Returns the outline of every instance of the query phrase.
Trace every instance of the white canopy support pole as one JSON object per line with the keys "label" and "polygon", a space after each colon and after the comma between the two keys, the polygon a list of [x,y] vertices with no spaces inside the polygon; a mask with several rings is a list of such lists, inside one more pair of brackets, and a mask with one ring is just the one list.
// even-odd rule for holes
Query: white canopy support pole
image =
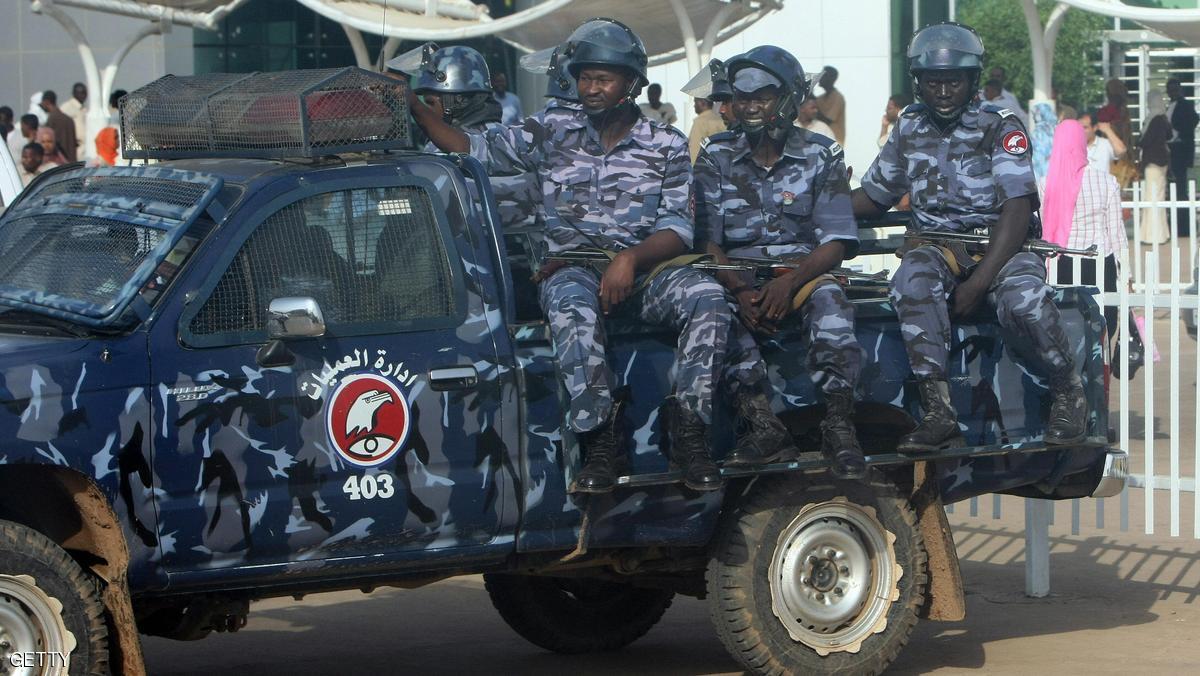
{"label": "white canopy support pole", "polygon": [[1031,44],[1031,51],[1033,70],[1033,100],[1045,100],[1050,99],[1051,81],[1050,65],[1046,55],[1046,38],[1036,6],[1035,0],[1021,0]]}
{"label": "white canopy support pole", "polygon": [[[487,15],[481,15],[479,21],[468,23],[461,28],[423,29],[406,25],[400,26],[390,25],[383,27],[388,35],[400,35],[405,39],[421,41],[461,40],[492,35],[542,19],[575,0],[547,0],[542,3],[516,13],[493,20],[484,20]],[[338,7],[324,4],[318,0],[296,0],[300,4],[329,19],[367,32],[380,33],[381,27],[378,22],[365,19],[361,16],[342,11]]]}
{"label": "white canopy support pole", "polygon": [[[75,43],[83,63],[88,92],[98,92],[102,91],[100,75],[94,53],[82,31],[74,20],[50,0],[34,0],[31,5],[32,11],[49,17],[57,21],[64,29]],[[78,139],[84,142],[83,151],[83,157],[89,157],[94,156],[94,139]],[[96,100],[90,96],[87,104],[89,122],[92,116],[91,110],[96,107]]]}
{"label": "white canopy support pole", "polygon": [[1044,40],[1046,52],[1047,64],[1047,70],[1051,78],[1050,83],[1052,86],[1052,77],[1055,55],[1056,41],[1062,27],[1069,6],[1067,4],[1060,2],[1055,7],[1048,18],[1044,33],[1045,37]]}
{"label": "white canopy support pole", "polygon": [[670,0],[671,6],[679,23],[680,32],[683,39],[689,74],[698,72],[701,66],[699,50],[693,25],[682,0]]}
{"label": "white canopy support pole", "polygon": [[[724,5],[713,18],[706,30],[700,48],[699,57],[699,61],[700,66],[706,65],[711,58],[712,51],[715,46],[719,32],[724,26],[729,16],[734,11],[734,5],[731,3]],[[699,69],[699,65],[696,70],[690,71],[693,73]]]}
{"label": "white canopy support pole", "polygon": [[107,126],[109,121],[108,102],[114,88],[115,80],[121,64],[126,57],[139,42],[152,35],[160,35],[170,32],[172,24],[162,21],[148,22],[134,33],[114,55],[101,73],[101,85],[98,91],[89,88],[90,93],[87,103],[87,139],[83,139],[88,157],[96,157],[95,146],[95,139],[100,130]]}
{"label": "white canopy support pole", "polygon": [[346,34],[355,57],[357,66],[366,69],[370,69],[372,64],[372,60],[367,49],[362,33],[358,29],[345,24],[340,24]]}
{"label": "white canopy support pole", "polygon": [[377,69],[381,72],[387,71],[386,63],[394,57],[402,41],[398,38],[394,37],[389,37],[384,43],[379,64]]}

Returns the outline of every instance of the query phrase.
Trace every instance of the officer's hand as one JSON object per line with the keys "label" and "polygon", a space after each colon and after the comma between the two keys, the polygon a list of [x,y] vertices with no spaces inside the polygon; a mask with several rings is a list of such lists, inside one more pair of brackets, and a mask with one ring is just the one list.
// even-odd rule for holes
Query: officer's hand
{"label": "officer's hand", "polygon": [[955,318],[963,318],[969,316],[979,305],[986,294],[986,286],[970,279],[957,286],[953,293],[953,314]]}
{"label": "officer's hand", "polygon": [[757,291],[750,286],[746,286],[734,295],[738,305],[738,313],[740,317],[751,330],[757,331],[760,326],[760,309],[754,304],[757,297]]}
{"label": "officer's hand", "polygon": [[760,321],[776,324],[781,321],[791,312],[793,299],[798,289],[795,274],[789,274],[773,279],[766,284],[759,293],[755,301],[759,308]]}
{"label": "officer's hand", "polygon": [[636,274],[636,266],[633,256],[627,252],[620,252],[610,263],[602,276],[599,294],[603,312],[607,314],[631,295]]}

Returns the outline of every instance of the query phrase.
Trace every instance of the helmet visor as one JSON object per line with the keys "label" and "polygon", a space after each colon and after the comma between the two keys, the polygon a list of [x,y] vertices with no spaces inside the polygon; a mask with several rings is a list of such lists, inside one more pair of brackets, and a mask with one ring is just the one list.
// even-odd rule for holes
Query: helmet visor
{"label": "helmet visor", "polygon": [[519,64],[522,69],[528,72],[540,74],[545,74],[549,72],[551,65],[554,60],[554,54],[560,47],[556,45],[521,56],[519,60]]}
{"label": "helmet visor", "polygon": [[417,75],[424,64],[428,62],[432,55],[438,48],[435,43],[430,42],[419,46],[389,60],[386,64],[387,68],[413,76]]}

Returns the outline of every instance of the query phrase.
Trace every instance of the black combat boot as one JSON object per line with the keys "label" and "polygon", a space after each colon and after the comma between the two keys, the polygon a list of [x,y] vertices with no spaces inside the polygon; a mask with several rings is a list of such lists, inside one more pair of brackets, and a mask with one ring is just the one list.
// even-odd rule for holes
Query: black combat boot
{"label": "black combat boot", "polygon": [[918,381],[920,396],[925,415],[915,430],[901,438],[897,450],[903,453],[930,452],[962,443],[956,412],[951,404],[948,381],[929,378],[923,378]]}
{"label": "black combat boot", "polygon": [[598,427],[588,432],[579,434],[578,436],[585,460],[584,466],[576,476],[569,493],[607,493],[614,489],[616,482],[616,467],[622,451],[620,447],[620,434],[618,426],[619,415],[622,407],[620,403],[615,403],[609,418]]}
{"label": "black combat boot", "polygon": [[695,412],[685,411],[676,400],[671,418],[670,431],[672,460],[684,471],[686,487],[696,491],[711,491],[720,489],[723,482],[719,469],[712,459],[708,441],[708,428]]}
{"label": "black combat boot", "polygon": [[1061,445],[1079,443],[1086,438],[1088,413],[1085,392],[1080,378],[1073,368],[1069,367],[1050,376],[1050,392],[1052,400],[1049,419],[1044,439],[1046,444]]}
{"label": "black combat boot", "polygon": [[751,466],[793,460],[797,451],[790,434],[786,427],[773,411],[768,396],[757,388],[741,387],[736,394],[734,402],[739,416],[746,430],[739,438],[736,446],[726,457],[722,465],[729,467],[740,466]]}
{"label": "black combat boot", "polygon": [[822,452],[832,463],[831,470],[833,475],[840,479],[860,479],[866,476],[867,468],[862,450],[858,440],[853,422],[854,402],[852,390],[842,389],[827,393],[826,418],[821,422]]}

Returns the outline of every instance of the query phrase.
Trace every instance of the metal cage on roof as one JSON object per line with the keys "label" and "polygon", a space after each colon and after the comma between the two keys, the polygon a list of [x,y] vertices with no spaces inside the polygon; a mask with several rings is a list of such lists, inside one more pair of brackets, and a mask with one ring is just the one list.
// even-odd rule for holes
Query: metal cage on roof
{"label": "metal cage on roof", "polygon": [[412,144],[404,82],[359,68],[347,68],[240,74],[217,73],[180,77],[167,75],[125,96],[120,104],[123,157],[136,159],[174,159],[208,157],[305,158],[341,153],[408,148]]}

